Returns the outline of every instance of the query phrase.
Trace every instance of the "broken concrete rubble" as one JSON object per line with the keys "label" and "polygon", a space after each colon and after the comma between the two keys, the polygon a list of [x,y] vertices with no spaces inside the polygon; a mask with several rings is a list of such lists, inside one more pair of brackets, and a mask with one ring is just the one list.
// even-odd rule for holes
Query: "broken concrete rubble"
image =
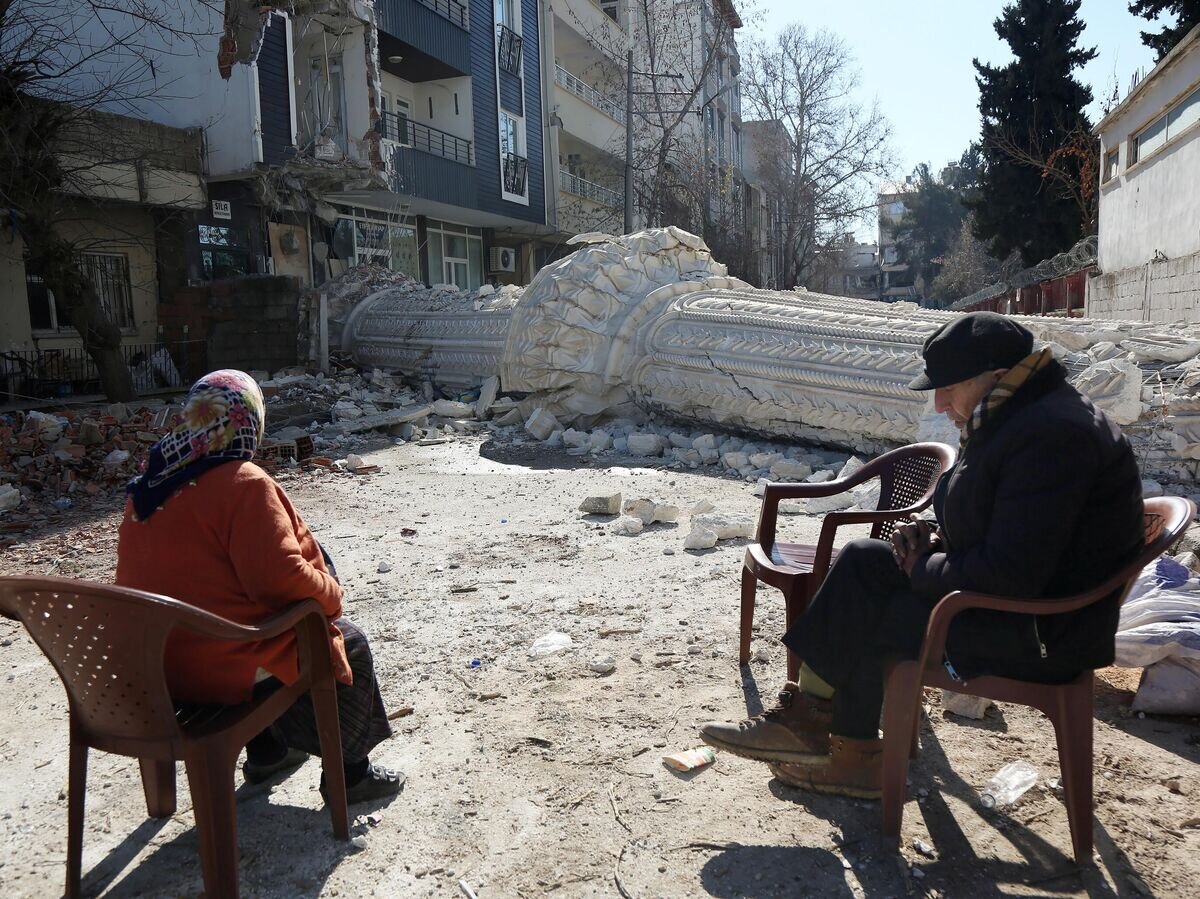
{"label": "broken concrete rubble", "polygon": [[585,498],[579,507],[579,511],[585,514],[606,515],[619,515],[622,510],[622,494],[618,492],[612,494],[592,496]]}

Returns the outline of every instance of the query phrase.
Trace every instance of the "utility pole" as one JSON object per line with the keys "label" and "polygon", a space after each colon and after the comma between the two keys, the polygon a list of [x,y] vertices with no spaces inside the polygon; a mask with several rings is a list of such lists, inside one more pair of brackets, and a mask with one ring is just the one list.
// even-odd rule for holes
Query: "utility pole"
{"label": "utility pole", "polygon": [[634,121],[633,104],[633,49],[629,48],[627,52],[626,126],[625,147],[624,187],[624,233],[629,235],[633,230],[633,125]]}

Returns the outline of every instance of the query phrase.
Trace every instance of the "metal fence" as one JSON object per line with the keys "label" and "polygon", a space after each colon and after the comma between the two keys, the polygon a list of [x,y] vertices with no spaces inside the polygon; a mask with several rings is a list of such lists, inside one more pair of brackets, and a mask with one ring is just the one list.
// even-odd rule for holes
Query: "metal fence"
{"label": "metal fence", "polygon": [[618,104],[578,78],[560,65],[556,65],[556,82],[565,89],[622,124],[626,124],[626,113]]}
{"label": "metal fence", "polygon": [[472,142],[436,128],[416,122],[406,116],[393,113],[383,113],[380,120],[380,131],[383,137],[396,142],[405,147],[410,147],[466,165],[474,165],[474,159]]}
{"label": "metal fence", "polygon": [[467,10],[465,6],[455,0],[417,0],[423,5],[433,10],[443,17],[465,29],[469,29]]}
{"label": "metal fence", "polygon": [[[103,394],[99,373],[93,358],[81,347],[26,350],[0,352],[0,403],[20,403],[32,400],[51,400]],[[185,389],[206,370],[206,341],[192,340],[167,343],[131,344],[122,346],[121,352],[130,370],[137,394],[147,394],[160,390]]]}
{"label": "metal fence", "polygon": [[560,186],[562,190],[605,206],[616,208],[623,206],[623,198],[622,194],[576,176],[565,170],[560,172]]}

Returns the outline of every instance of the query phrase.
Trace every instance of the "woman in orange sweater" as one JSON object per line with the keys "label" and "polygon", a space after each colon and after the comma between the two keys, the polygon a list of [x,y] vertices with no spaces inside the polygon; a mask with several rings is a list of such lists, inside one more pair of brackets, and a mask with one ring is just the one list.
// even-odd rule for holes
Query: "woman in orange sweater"
{"label": "woman in orange sweater", "polygon": [[[281,488],[253,460],[264,431],[265,407],[259,385],[244,372],[224,369],[205,376],[191,388],[179,426],[152,447],[145,472],[130,483],[124,519],[119,530],[117,580],[118,585],[164,594],[242,624],[254,625],[296,602],[313,597],[328,615],[348,799],[352,803],[396,794],[404,783],[401,773],[370,764],[368,752],[392,733],[377,684],[370,649],[363,633],[341,616],[343,592],[330,561]],[[293,631],[258,643],[223,641],[178,630],[167,644],[166,675],[173,697],[179,701],[237,704],[266,694],[298,677],[298,652]],[[292,768],[320,751],[312,703],[307,694],[275,723],[248,744],[244,776],[255,783]]]}

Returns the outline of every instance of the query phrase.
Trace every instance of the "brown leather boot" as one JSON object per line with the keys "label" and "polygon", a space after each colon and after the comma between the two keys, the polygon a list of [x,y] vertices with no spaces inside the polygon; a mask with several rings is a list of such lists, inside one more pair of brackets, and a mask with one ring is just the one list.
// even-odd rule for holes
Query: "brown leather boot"
{"label": "brown leather boot", "polygon": [[707,744],[742,757],[765,761],[783,761],[795,765],[824,763],[830,751],[829,730],[832,718],[832,703],[803,693],[796,684],[788,682],[780,693],[776,706],[753,718],[739,722],[710,722],[701,728],[700,737]]}
{"label": "brown leather boot", "polygon": [[837,795],[860,799],[879,799],[882,791],[882,739],[869,740],[855,739],[835,735],[830,738],[831,751],[824,765],[800,765],[776,762],[770,765],[772,773],[781,781],[791,786],[824,794]]}

